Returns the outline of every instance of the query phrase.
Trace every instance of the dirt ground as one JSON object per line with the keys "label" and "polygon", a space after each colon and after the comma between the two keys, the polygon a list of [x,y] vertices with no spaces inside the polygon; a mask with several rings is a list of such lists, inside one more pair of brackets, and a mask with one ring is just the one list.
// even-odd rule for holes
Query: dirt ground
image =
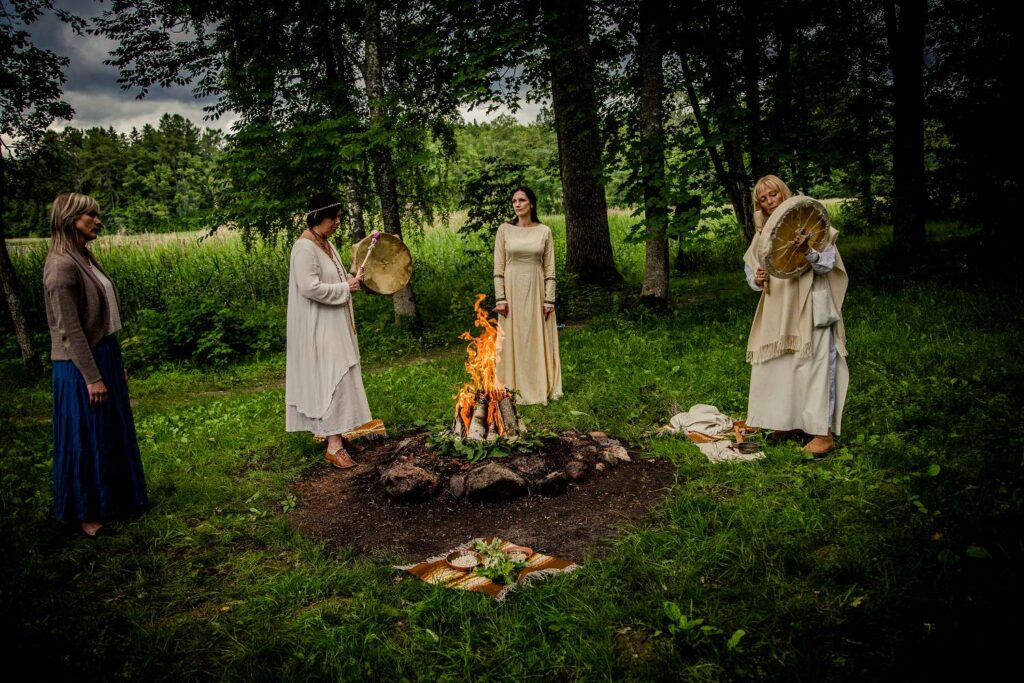
{"label": "dirt ground", "polygon": [[600,473],[592,472],[585,481],[570,483],[562,494],[553,496],[532,495],[505,502],[475,502],[454,498],[446,493],[425,502],[397,504],[388,498],[379,482],[378,465],[393,459],[399,440],[371,444],[355,458],[361,465],[349,470],[339,470],[323,464],[292,485],[300,504],[288,514],[293,525],[304,535],[323,540],[335,547],[351,545],[360,553],[371,554],[388,549],[410,561],[418,561],[449,549],[473,537],[497,536],[531,547],[535,550],[579,561],[588,553],[600,554],[606,544],[622,527],[648,519],[651,509],[664,498],[674,483],[675,467],[667,460],[642,458],[632,452],[633,460]]}

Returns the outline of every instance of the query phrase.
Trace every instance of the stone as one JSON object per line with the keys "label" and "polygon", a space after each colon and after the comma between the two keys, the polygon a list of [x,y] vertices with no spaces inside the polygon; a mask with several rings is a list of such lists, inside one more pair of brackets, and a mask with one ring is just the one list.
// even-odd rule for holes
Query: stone
{"label": "stone", "polygon": [[606,464],[602,462],[598,462],[594,467],[595,471],[599,472],[603,472],[606,468]]}
{"label": "stone", "polygon": [[602,452],[601,457],[604,462],[614,467],[621,462],[630,462],[631,458],[625,448],[620,445],[611,445]]}
{"label": "stone", "polygon": [[433,496],[439,489],[441,482],[437,475],[417,466],[405,464],[398,464],[391,467],[382,474],[381,483],[387,495],[394,500],[421,500]]}
{"label": "stone", "polygon": [[467,497],[480,500],[487,499],[510,499],[527,494],[527,483],[524,478],[509,468],[497,463],[489,463],[470,471],[465,480],[465,492]]}
{"label": "stone", "polygon": [[607,447],[610,443],[608,436],[603,432],[598,431],[589,432],[589,435],[594,442],[601,447]]}
{"label": "stone", "polygon": [[578,460],[572,460],[565,465],[565,472],[568,478],[573,481],[581,481],[585,479],[588,472],[588,468],[587,464]]}
{"label": "stone", "polygon": [[455,498],[461,498],[465,493],[465,485],[466,475],[456,474],[449,479],[448,490],[451,495]]}
{"label": "stone", "polygon": [[563,470],[556,470],[548,474],[536,484],[535,488],[538,493],[546,495],[556,495],[562,492],[565,488],[568,482],[568,476]]}
{"label": "stone", "polygon": [[510,463],[515,470],[527,476],[535,476],[544,473],[548,468],[547,462],[542,456],[535,454],[523,456],[517,457]]}

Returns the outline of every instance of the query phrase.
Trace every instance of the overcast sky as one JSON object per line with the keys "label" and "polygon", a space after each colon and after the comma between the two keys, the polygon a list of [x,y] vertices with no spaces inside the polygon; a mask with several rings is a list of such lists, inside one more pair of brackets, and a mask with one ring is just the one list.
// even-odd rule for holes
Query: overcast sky
{"label": "overcast sky", "polygon": [[[70,125],[79,128],[98,126],[109,127],[125,132],[148,123],[155,125],[163,113],[177,113],[189,118],[197,125],[228,129],[235,117],[226,116],[217,121],[204,121],[203,102],[193,97],[190,87],[152,88],[145,99],[136,99],[136,92],[122,90],[118,84],[116,68],[103,64],[113,46],[113,42],[97,36],[77,36],[66,26],[51,16],[45,16],[29,27],[34,45],[69,58],[70,62],[65,72],[67,79],[64,89],[65,100],[76,110],[72,121],[56,121],[51,128],[60,129]],[[106,5],[95,0],[56,0],[55,5],[83,17],[92,17],[101,14]],[[515,116],[523,123],[534,122],[541,105],[525,103]],[[463,112],[463,119],[480,122],[493,119],[505,110],[488,114],[483,110]]]}

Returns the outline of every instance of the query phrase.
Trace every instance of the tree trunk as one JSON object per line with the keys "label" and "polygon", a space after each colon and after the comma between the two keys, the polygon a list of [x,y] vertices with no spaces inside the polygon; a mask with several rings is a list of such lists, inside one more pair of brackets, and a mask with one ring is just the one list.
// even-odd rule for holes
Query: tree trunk
{"label": "tree trunk", "polygon": [[622,281],[613,260],[604,184],[602,149],[595,90],[594,63],[589,41],[589,11],[585,0],[543,0],[543,38],[546,45],[565,211],[566,231],[566,270],[579,276],[582,281],[603,284]]}
{"label": "tree trunk", "polygon": [[894,98],[893,193],[893,244],[897,252],[904,254],[918,252],[927,246],[924,209],[926,200],[924,162],[924,93],[923,60],[927,4],[926,0],[884,0],[883,5],[895,94]]}
{"label": "tree trunk", "polygon": [[758,10],[762,4],[749,0],[744,0],[742,7],[741,29],[743,42],[742,57],[743,82],[746,116],[747,142],[753,179],[758,179],[767,173],[765,162],[761,125],[760,81],[760,65],[761,57],[758,39]]}
{"label": "tree trunk", "polygon": [[866,221],[870,224],[875,221],[875,203],[872,185],[872,177],[874,170],[871,155],[871,121],[872,111],[870,89],[870,68],[866,45],[860,41],[858,64],[858,92],[856,100],[856,119],[857,133],[855,141],[855,150],[860,176],[857,182],[858,192],[862,212]]}
{"label": "tree trunk", "polygon": [[[364,78],[370,114],[371,131],[379,138],[387,127],[386,113],[384,109],[384,90],[381,71],[381,25],[379,0],[366,0],[364,17],[365,23],[365,57]],[[379,142],[371,150],[374,179],[380,202],[384,230],[402,238],[402,231],[396,178],[390,146]],[[397,322],[409,324],[418,324],[418,314],[415,297],[410,283],[394,294],[392,298]]]}
{"label": "tree trunk", "polygon": [[768,124],[768,140],[765,146],[765,172],[779,174],[781,163],[780,159],[782,150],[792,151],[789,142],[790,138],[786,125],[791,119],[793,89],[791,63],[794,43],[796,22],[785,13],[777,17],[778,53],[776,59],[775,81],[773,88],[773,105],[767,118]]}
{"label": "tree trunk", "polygon": [[349,220],[352,243],[358,242],[366,236],[364,216],[362,187],[361,187],[359,175],[353,172],[349,176],[346,183],[347,215]]}
{"label": "tree trunk", "polygon": [[662,91],[663,87],[663,54],[662,39],[653,0],[642,0],[639,13],[640,33],[638,42],[640,86],[640,137],[641,167],[647,235],[644,278],[641,294],[642,301],[654,308],[667,309],[669,292],[669,254],[667,234],[668,213],[664,190],[665,183]]}
{"label": "tree trunk", "polygon": [[41,372],[41,365],[33,345],[30,331],[23,311],[16,274],[7,248],[3,215],[6,207],[6,170],[2,150],[0,148],[0,279],[2,283],[4,295],[11,317],[22,358],[26,366],[33,372]]}
{"label": "tree trunk", "polygon": [[[752,240],[754,233],[752,201],[750,194],[742,184],[738,183],[732,170],[726,167],[724,157],[728,153],[733,153],[732,149],[728,148],[720,152],[713,138],[709,123],[706,118],[684,53],[679,50],[679,57],[681,61],[685,90],[697,124],[704,142],[704,146],[711,158],[717,180],[724,190],[742,227],[745,239],[748,243]],[[730,165],[735,163],[730,159]]]}

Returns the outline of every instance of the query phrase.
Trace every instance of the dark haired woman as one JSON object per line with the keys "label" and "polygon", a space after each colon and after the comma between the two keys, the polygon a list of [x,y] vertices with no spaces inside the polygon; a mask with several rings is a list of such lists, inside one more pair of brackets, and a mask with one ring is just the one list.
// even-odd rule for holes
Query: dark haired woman
{"label": "dark haired woman", "polygon": [[53,363],[53,490],[55,515],[63,521],[78,523],[84,533],[93,537],[106,522],[143,509],[149,503],[122,359],[115,333],[121,329],[120,304],[117,290],[86,245],[96,238],[101,226],[98,203],[86,194],[68,193],[57,196],[50,210],[51,243],[44,267],[45,306],[51,337],[51,359]]}
{"label": "dark haired woman", "polygon": [[550,228],[538,221],[535,195],[529,188],[519,187],[512,194],[512,207],[517,217],[511,223],[504,223],[497,229],[494,251],[494,282],[496,302],[495,310],[499,315],[499,326],[503,334],[497,365],[498,379],[515,391],[520,404],[544,404],[562,395],[561,377],[555,308],[556,285],[553,240]]}
{"label": "dark haired woman", "polygon": [[306,220],[308,226],[291,250],[287,318],[286,388],[286,431],[308,431],[327,440],[325,459],[332,465],[344,469],[356,465],[345,448],[342,434],[370,420],[371,416],[363,385],[352,305],[352,294],[360,289],[360,280],[348,274],[329,238],[338,228],[341,202],[330,194],[317,194],[311,198]]}

